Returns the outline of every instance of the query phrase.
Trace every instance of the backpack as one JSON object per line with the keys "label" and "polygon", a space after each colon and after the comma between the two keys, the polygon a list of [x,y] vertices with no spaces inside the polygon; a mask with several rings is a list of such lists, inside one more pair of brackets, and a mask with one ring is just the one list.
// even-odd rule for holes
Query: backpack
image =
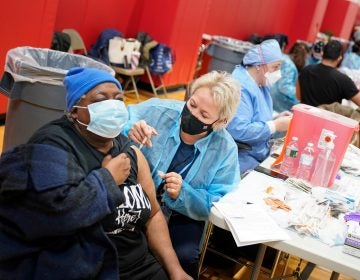
{"label": "backpack", "polygon": [[161,75],[166,73],[171,70],[172,66],[174,62],[174,58],[173,53],[171,48],[165,44],[159,43],[159,44],[150,50],[150,58],[151,62],[149,66],[149,68],[150,72],[157,75]]}
{"label": "backpack", "polygon": [[109,40],[109,48],[108,52],[110,65],[111,65],[128,69],[135,69],[138,67],[140,56],[140,52],[139,52],[141,44],[138,40],[131,38],[126,39],[119,37],[115,37]]}
{"label": "backpack", "polygon": [[141,53],[139,64],[140,67],[149,66],[151,62],[150,57],[150,50],[155,47],[158,43],[157,41],[153,40],[151,36],[146,32],[138,32],[136,38],[141,44],[140,49],[140,55]]}
{"label": "backpack", "polygon": [[108,51],[109,45],[109,40],[115,37],[123,37],[122,33],[115,29],[110,28],[102,31],[98,37],[96,42],[95,43],[91,48],[89,52],[89,56],[104,63],[108,65],[110,64],[109,61]]}
{"label": "backpack", "polygon": [[51,45],[51,49],[65,52],[68,52],[70,48],[71,43],[71,39],[69,35],[67,33],[61,32],[54,32],[53,35]]}

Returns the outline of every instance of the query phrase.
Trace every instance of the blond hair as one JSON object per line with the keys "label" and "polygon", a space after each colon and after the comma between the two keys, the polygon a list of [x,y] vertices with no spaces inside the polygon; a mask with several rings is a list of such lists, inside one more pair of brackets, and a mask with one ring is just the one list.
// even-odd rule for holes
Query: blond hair
{"label": "blond hair", "polygon": [[238,81],[229,74],[230,73],[224,72],[213,71],[203,75],[192,82],[190,86],[190,96],[198,89],[204,87],[208,88],[215,102],[219,108],[219,120],[227,120],[220,124],[213,125],[214,130],[218,130],[224,128],[228,122],[232,119],[236,112],[238,105],[240,101],[240,86]]}

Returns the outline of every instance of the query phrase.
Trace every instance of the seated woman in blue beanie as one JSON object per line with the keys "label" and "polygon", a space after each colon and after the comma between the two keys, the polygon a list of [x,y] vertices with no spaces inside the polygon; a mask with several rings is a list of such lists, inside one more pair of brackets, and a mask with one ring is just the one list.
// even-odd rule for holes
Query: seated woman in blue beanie
{"label": "seated woman in blue beanie", "polygon": [[124,125],[128,120],[128,113],[123,101],[123,94],[119,82],[107,72],[90,68],[72,68],[66,75],[64,81],[67,92],[67,114],[61,118],[51,122],[36,131],[27,144],[20,145],[4,153],[0,160],[0,279],[183,279],[191,279],[181,267],[171,243],[166,222],[156,198],[155,189],[147,163],[141,152],[136,148],[131,147],[128,139],[120,134]]}

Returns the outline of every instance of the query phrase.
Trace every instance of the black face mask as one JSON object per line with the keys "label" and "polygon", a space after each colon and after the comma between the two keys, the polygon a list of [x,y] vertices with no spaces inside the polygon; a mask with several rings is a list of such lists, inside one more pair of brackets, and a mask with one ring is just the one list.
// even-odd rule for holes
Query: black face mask
{"label": "black face mask", "polygon": [[185,104],[181,116],[181,127],[182,131],[188,134],[192,135],[196,135],[205,132],[211,132],[212,130],[212,124],[206,124],[197,119],[190,111],[187,106],[187,104]]}

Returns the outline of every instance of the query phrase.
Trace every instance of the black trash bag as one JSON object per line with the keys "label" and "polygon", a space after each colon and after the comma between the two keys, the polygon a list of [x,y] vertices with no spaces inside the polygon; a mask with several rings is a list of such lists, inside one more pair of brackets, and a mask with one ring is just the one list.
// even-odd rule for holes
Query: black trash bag
{"label": "black trash bag", "polygon": [[51,47],[52,50],[56,50],[64,52],[68,52],[70,48],[71,43],[71,39],[69,35],[67,33],[55,31],[53,34],[52,40]]}
{"label": "black trash bag", "polygon": [[259,44],[263,41],[263,37],[257,34],[253,34],[249,37],[248,41],[254,44]]}
{"label": "black trash bag", "polygon": [[288,36],[285,34],[280,33],[276,33],[276,34],[269,35],[265,35],[262,40],[273,39],[277,40],[279,44],[281,49],[284,49],[288,44]]}

